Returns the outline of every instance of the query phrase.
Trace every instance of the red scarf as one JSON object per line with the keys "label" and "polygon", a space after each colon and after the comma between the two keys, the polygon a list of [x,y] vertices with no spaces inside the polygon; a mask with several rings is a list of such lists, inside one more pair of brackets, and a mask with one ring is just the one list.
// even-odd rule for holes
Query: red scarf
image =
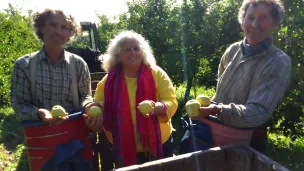
{"label": "red scarf", "polygon": [[[122,67],[121,64],[110,71],[105,85],[104,94],[105,95],[104,108],[105,117],[104,124],[105,129],[111,131],[113,136],[113,145],[118,165],[123,166],[127,166],[137,164],[136,159],[136,145],[131,112],[128,91]],[[137,132],[139,133],[144,150],[146,150],[159,159],[163,158],[160,127],[157,116],[153,115],[147,118],[145,118],[136,108],[136,114]],[[156,88],[154,78],[150,69],[146,65],[142,64],[138,72],[136,96],[136,107],[141,102],[145,100],[151,100],[156,101]]]}

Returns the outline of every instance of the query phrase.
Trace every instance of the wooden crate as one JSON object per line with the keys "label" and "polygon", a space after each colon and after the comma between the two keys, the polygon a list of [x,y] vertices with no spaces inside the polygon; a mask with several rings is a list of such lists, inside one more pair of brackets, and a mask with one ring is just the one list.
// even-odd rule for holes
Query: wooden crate
{"label": "wooden crate", "polygon": [[288,169],[248,146],[244,145],[230,145],[232,146],[227,146],[212,148],[208,150],[201,151],[180,155],[168,158],[145,163],[141,165],[137,165],[116,169],[116,171],[288,171]]}
{"label": "wooden crate", "polygon": [[108,73],[106,72],[94,72],[96,73],[92,73],[90,74],[91,78],[91,83],[92,95],[93,97],[97,86],[97,85],[102,78]]}

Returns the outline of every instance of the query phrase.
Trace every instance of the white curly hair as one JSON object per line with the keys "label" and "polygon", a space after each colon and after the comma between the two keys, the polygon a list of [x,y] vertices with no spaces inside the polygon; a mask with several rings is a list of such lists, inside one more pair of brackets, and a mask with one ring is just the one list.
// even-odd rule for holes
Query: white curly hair
{"label": "white curly hair", "polygon": [[106,54],[102,55],[103,61],[103,62],[102,66],[105,71],[109,72],[114,67],[121,62],[119,60],[119,55],[123,45],[126,40],[133,39],[137,40],[139,43],[140,49],[142,53],[143,57],[143,63],[148,66],[151,67],[157,64],[151,47],[146,39],[141,35],[133,31],[122,31],[116,36],[111,40],[107,48]]}

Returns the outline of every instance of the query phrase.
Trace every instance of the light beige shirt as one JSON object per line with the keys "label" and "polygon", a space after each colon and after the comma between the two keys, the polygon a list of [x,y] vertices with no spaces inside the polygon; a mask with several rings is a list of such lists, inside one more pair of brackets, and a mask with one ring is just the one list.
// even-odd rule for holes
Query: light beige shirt
{"label": "light beige shirt", "polygon": [[218,80],[216,92],[213,100],[221,104],[223,108],[220,117],[223,123],[227,125],[242,128],[247,128],[260,126],[269,120],[278,104],[285,94],[289,87],[291,74],[291,61],[289,56],[272,44],[268,49],[267,49],[251,57],[244,57],[241,48],[241,42],[238,42],[231,45],[226,51],[222,57],[219,65],[218,74]]}

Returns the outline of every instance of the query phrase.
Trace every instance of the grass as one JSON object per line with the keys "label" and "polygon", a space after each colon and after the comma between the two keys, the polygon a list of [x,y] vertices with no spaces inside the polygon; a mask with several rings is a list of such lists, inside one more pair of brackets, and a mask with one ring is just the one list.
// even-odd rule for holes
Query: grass
{"label": "grass", "polygon": [[293,141],[292,141],[290,137],[287,137],[279,133],[269,133],[268,138],[267,148],[267,152],[270,157],[270,158],[293,171],[303,171],[304,169],[304,137],[299,137]]}
{"label": "grass", "polygon": [[21,126],[12,108],[3,108],[1,109],[0,110],[0,171],[27,171],[29,170],[24,144],[24,138]]}
{"label": "grass", "polygon": [[[10,107],[0,109],[0,171],[28,171],[29,169],[26,154],[24,143],[24,138],[21,126],[14,111]],[[267,148],[267,153],[270,158],[284,166],[293,171],[302,171],[304,167],[304,137],[299,137],[293,141],[291,138],[285,136],[279,132],[275,133],[269,133],[268,137]],[[179,144],[183,131],[181,127],[180,121],[180,117],[183,115],[184,111],[183,107],[185,103],[183,100],[183,92],[185,92],[186,86],[182,85],[176,88],[176,93],[178,97],[179,104],[179,108],[172,121],[175,128],[177,130],[174,134],[174,141],[175,153],[178,154],[178,148]],[[199,94],[203,94],[207,95],[211,97],[215,93],[214,89],[209,89],[202,87],[194,89],[196,90],[191,90],[190,97],[195,98]]]}

